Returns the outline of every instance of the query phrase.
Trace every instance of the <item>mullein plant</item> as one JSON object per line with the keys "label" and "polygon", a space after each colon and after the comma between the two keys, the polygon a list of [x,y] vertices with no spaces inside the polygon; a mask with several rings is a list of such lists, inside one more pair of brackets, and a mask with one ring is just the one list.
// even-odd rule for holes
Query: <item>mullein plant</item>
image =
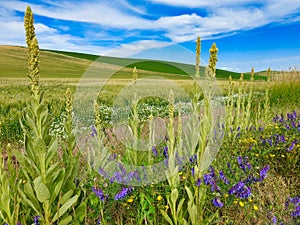
{"label": "mullein plant", "polygon": [[16,224],[21,220],[20,203],[21,203],[20,196],[18,192],[18,187],[23,183],[22,179],[19,179],[19,175],[20,171],[16,164],[15,166],[12,161],[11,147],[8,143],[6,151],[6,161],[3,157],[2,151],[0,151],[0,200],[1,198],[0,205],[0,222],[2,221],[8,224]]}
{"label": "mullein plant", "polygon": [[[206,190],[208,188],[201,184],[201,178],[205,172],[210,159],[210,155],[209,148],[210,140],[213,128],[212,124],[215,118],[212,117],[213,91],[213,83],[215,79],[217,56],[218,49],[214,43],[209,51],[211,55],[208,68],[206,68],[204,79],[204,94],[200,89],[201,80],[200,73],[200,38],[198,38],[196,48],[195,82],[193,87],[191,123],[187,132],[182,137],[181,116],[181,112],[178,113],[178,127],[175,133],[174,118],[174,103],[173,94],[170,92],[169,107],[169,120],[167,128],[168,168],[167,172],[168,184],[170,188],[170,193],[167,197],[167,202],[170,209],[170,215],[161,209],[161,214],[168,223],[173,225],[180,224],[204,224],[211,223],[217,214],[217,212],[207,218],[204,213],[205,212]],[[178,172],[183,168],[179,160],[184,159],[193,154],[195,162],[192,169],[192,185],[186,184],[185,189],[189,200],[186,202],[184,197],[180,197],[179,192],[179,184],[180,178]],[[199,103],[201,93],[204,97],[204,103],[203,110]],[[183,153],[183,142],[187,145],[187,149]],[[196,133],[201,135],[195,137],[192,135]],[[189,140],[185,142],[187,137]]]}
{"label": "mullein plant", "polygon": [[28,76],[31,82],[31,96],[30,103],[23,113],[24,120],[21,124],[24,134],[24,151],[14,151],[16,156],[26,183],[18,188],[22,201],[22,206],[35,216],[39,216],[41,224],[49,225],[54,223],[59,224],[68,224],[74,219],[72,207],[77,203],[80,192],[73,183],[76,171],[75,166],[76,159],[74,159],[72,151],[75,145],[74,138],[71,134],[70,113],[70,97],[67,105],[68,117],[66,125],[68,135],[67,140],[67,144],[63,151],[63,157],[58,157],[58,138],[49,134],[50,128],[53,121],[49,115],[48,108],[44,101],[43,92],[40,87],[39,82],[39,49],[37,40],[35,34],[33,15],[30,7],[28,5],[24,18],[26,34],[27,51],[28,59]]}
{"label": "mullein plant", "polygon": [[[193,156],[195,163],[192,168],[192,186],[185,186],[186,191],[189,198],[187,205],[189,218],[187,224],[204,224],[211,223],[217,214],[217,212],[207,217],[205,215],[205,205],[207,188],[203,185],[201,185],[201,179],[207,168],[207,164],[211,162],[209,158],[211,153],[213,155],[214,148],[208,144],[212,144],[211,135],[215,118],[213,116],[213,97],[214,93],[213,86],[215,80],[218,48],[214,42],[210,50],[209,49],[210,55],[209,64],[205,71],[203,90],[204,88],[204,100],[203,113],[197,103],[200,89],[195,89],[195,94],[196,98],[193,98],[193,109],[195,120],[201,115],[200,120],[196,124],[196,128],[197,132],[200,132],[195,151]],[[195,78],[197,83],[200,78],[198,70],[200,68],[197,64],[200,60],[197,59],[200,57],[200,45],[198,41],[197,42],[196,58],[196,74]]]}

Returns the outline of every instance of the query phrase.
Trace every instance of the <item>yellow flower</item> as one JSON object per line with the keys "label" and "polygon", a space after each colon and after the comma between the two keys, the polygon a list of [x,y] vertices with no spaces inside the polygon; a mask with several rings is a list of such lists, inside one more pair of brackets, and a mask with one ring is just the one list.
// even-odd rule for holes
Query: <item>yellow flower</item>
{"label": "yellow flower", "polygon": [[280,128],[276,125],[275,128],[278,129]]}
{"label": "yellow flower", "polygon": [[253,205],[253,209],[256,211],[259,209],[256,205]]}
{"label": "yellow flower", "polygon": [[253,201],[250,197],[248,201],[251,202]]}
{"label": "yellow flower", "polygon": [[275,157],[275,154],[270,154],[271,159],[272,158]]}
{"label": "yellow flower", "polygon": [[255,154],[256,157],[260,156],[258,155],[260,154]]}
{"label": "yellow flower", "polygon": [[163,198],[160,194],[157,198],[158,201],[161,201]]}
{"label": "yellow flower", "polygon": [[134,199],[132,198],[130,198],[126,201],[129,203],[133,202]]}
{"label": "yellow flower", "polygon": [[170,206],[166,205],[164,207],[166,211],[170,208],[168,207]]}
{"label": "yellow flower", "polygon": [[234,204],[237,204],[238,203],[237,200],[234,200]]}
{"label": "yellow flower", "polygon": [[179,173],[178,171],[178,175],[180,175],[180,177],[183,173],[181,170]]}
{"label": "yellow flower", "polygon": [[284,158],[286,156],[282,154],[281,157]]}
{"label": "yellow flower", "polygon": [[225,199],[226,198],[230,196],[228,194],[224,194]]}
{"label": "yellow flower", "polygon": [[26,180],[22,180],[22,184],[25,184],[27,181]]}
{"label": "yellow flower", "polygon": [[245,206],[244,202],[239,202],[239,204],[242,208],[243,207]]}

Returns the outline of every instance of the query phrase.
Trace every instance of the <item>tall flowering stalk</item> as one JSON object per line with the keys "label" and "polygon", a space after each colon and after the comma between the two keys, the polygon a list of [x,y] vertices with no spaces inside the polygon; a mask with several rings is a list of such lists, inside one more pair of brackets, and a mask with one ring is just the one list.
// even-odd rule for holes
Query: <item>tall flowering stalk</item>
{"label": "tall flowering stalk", "polygon": [[[30,7],[27,7],[24,19],[24,23],[26,31],[26,38],[28,58],[28,76],[31,82],[31,100],[29,105],[24,112],[24,121],[21,125],[24,132],[24,152],[16,151],[14,154],[16,155],[23,173],[26,179],[24,186],[18,189],[24,203],[31,208],[35,215],[39,216],[43,224],[48,225],[62,221],[66,224],[72,221],[72,217],[69,213],[69,208],[76,203],[80,193],[73,183],[75,175],[75,171],[73,166],[75,161],[72,158],[71,151],[75,145],[74,140],[70,135],[68,141],[68,145],[65,150],[63,158],[64,162],[57,156],[58,144],[58,137],[50,137],[50,129],[53,119],[49,116],[48,107],[44,102],[43,93],[40,89],[39,84],[39,49],[37,40],[35,36],[33,21],[33,15]],[[71,112],[70,102],[69,102],[66,110]],[[70,112],[69,113],[69,123],[67,126],[70,131]]]}

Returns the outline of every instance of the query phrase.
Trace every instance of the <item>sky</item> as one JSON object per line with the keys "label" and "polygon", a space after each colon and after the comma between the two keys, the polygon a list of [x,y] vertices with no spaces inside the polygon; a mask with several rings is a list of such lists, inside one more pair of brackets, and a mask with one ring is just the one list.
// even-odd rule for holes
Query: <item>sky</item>
{"label": "sky", "polygon": [[33,11],[37,38],[41,49],[53,49],[58,50],[89,53],[99,55],[108,55],[118,57],[138,57],[148,59],[158,59],[195,64],[195,41],[199,35],[201,39],[201,65],[207,64],[209,57],[209,49],[215,41],[219,50],[217,68],[240,72],[249,72],[253,66],[256,72],[270,68],[274,70],[287,70],[291,67],[300,67],[300,0],[262,0],[258,1],[246,0],[111,0],[84,0],[80,1],[62,0],[0,0],[0,45],[10,45],[25,46],[25,34],[23,22],[25,8],[29,5]]}

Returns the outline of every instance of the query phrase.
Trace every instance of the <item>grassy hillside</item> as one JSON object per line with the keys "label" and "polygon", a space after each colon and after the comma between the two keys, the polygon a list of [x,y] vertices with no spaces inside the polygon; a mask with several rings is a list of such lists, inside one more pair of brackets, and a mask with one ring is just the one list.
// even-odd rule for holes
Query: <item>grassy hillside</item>
{"label": "grassy hillside", "polygon": [[[80,78],[92,63],[96,60],[101,62],[109,72],[117,68],[116,66],[127,67],[122,69],[115,75],[119,78],[127,78],[131,76],[131,70],[130,68],[137,67],[141,76],[149,76],[149,75],[166,77],[170,79],[188,79],[187,75],[194,75],[194,65],[152,60],[121,58],[102,56],[87,54],[61,51],[47,50],[41,50],[40,57],[40,72],[42,77],[47,78]],[[26,77],[27,63],[26,49],[22,47],[10,46],[0,46],[0,77],[12,77],[16,78],[21,77]],[[217,78],[222,79],[226,79],[231,75],[233,79],[239,79],[240,75],[241,74],[222,70],[217,70]],[[265,76],[257,76],[256,79],[265,79]],[[250,75],[245,74],[245,79],[249,79]],[[201,68],[202,75],[205,69]]]}

